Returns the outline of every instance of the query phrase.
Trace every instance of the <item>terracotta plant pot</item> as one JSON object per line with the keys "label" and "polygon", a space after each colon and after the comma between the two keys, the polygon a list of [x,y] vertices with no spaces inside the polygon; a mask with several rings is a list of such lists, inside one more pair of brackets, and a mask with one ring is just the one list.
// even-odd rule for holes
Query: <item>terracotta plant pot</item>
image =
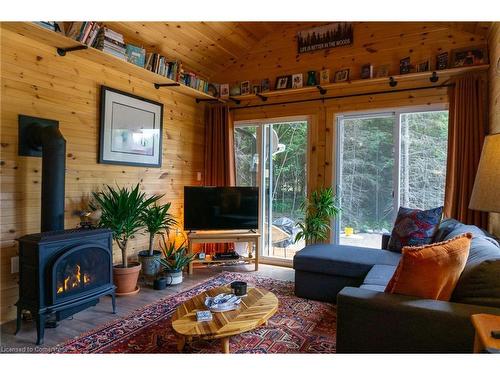
{"label": "terracotta plant pot", "polygon": [[139,291],[139,287],[137,285],[138,276],[141,269],[141,264],[137,262],[129,262],[129,266],[125,268],[121,266],[113,266],[113,281],[116,287],[116,295],[128,295],[137,293]]}

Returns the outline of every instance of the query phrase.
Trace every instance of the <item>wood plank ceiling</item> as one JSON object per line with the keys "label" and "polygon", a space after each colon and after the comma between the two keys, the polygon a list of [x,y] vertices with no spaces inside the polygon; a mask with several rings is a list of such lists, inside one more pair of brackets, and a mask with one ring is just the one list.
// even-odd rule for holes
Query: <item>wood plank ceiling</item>
{"label": "wood plank ceiling", "polygon": [[267,35],[272,32],[283,23],[275,22],[108,22],[107,25],[112,29],[123,34],[128,41],[144,46],[148,50],[154,50],[164,54],[169,58],[181,60],[185,66],[196,73],[208,78],[225,69],[232,62],[242,57],[254,46]]}
{"label": "wood plank ceiling", "polygon": [[[186,68],[208,79],[225,70],[247,54],[258,45],[271,33],[275,34],[287,27],[300,25],[303,29],[326,23],[309,22],[172,22],[107,22],[106,24],[112,29],[123,34],[127,41],[143,46],[148,50],[159,52],[172,59],[180,59]],[[442,22],[441,24],[446,27],[475,35],[483,36],[487,35],[490,23],[486,22]]]}

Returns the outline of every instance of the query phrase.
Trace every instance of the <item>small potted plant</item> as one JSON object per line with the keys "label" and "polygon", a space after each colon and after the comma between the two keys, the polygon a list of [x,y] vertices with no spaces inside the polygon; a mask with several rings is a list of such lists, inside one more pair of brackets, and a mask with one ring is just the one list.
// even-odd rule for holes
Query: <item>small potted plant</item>
{"label": "small potted plant", "polygon": [[156,276],[160,267],[159,260],[162,254],[161,250],[154,250],[154,244],[156,235],[161,234],[165,234],[168,236],[172,227],[178,223],[169,212],[172,203],[167,203],[163,205],[159,205],[155,203],[143,210],[141,217],[146,232],[149,234],[149,249],[139,252],[139,260],[142,265],[142,273],[146,276]]}
{"label": "small potted plant", "polygon": [[321,242],[327,239],[331,223],[331,219],[339,214],[341,209],[340,208],[332,188],[322,188],[312,192],[311,197],[303,202],[302,207],[305,213],[304,221],[298,224],[300,229],[295,238],[295,242],[298,242],[301,238],[305,240],[307,245]]}
{"label": "small potted plant", "polygon": [[162,245],[160,246],[164,256],[159,261],[165,275],[169,279],[169,284],[172,285],[180,284],[183,280],[182,270],[194,259],[195,255],[188,255],[186,247],[184,246],[185,242],[184,240],[179,246],[176,246],[174,241],[167,244],[164,236],[162,236]]}
{"label": "small potted plant", "polygon": [[90,205],[91,210],[95,210],[100,209],[102,213],[98,226],[110,229],[113,233],[113,237],[121,251],[122,255],[122,263],[113,266],[113,281],[117,288],[116,295],[123,295],[134,294],[138,292],[137,282],[141,266],[139,262],[129,262],[127,250],[129,240],[144,227],[141,216],[146,208],[162,197],[157,195],[147,198],[145,194],[139,190],[139,183],[134,188],[118,187],[115,188],[107,185],[107,188],[102,191],[92,193],[94,200]]}

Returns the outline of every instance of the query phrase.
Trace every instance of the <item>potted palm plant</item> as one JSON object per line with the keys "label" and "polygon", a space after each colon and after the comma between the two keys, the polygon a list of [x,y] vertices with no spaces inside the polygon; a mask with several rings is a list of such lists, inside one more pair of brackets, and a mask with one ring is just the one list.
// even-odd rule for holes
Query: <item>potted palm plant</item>
{"label": "potted palm plant", "polygon": [[158,205],[155,203],[145,209],[142,214],[141,217],[145,230],[149,235],[149,249],[139,252],[139,260],[142,266],[142,274],[148,276],[156,276],[159,270],[160,266],[158,261],[161,257],[162,253],[160,250],[154,250],[154,244],[156,235],[160,234],[169,236],[171,227],[177,224],[177,222],[172,215],[168,212],[171,206],[170,202],[163,205]]}
{"label": "potted palm plant", "polygon": [[163,269],[163,273],[171,280],[169,285],[175,285],[181,283],[183,280],[182,270],[194,259],[195,255],[188,255],[186,247],[184,245],[185,241],[177,247],[174,241],[167,244],[164,236],[163,235],[161,249],[163,253],[163,257],[158,261]]}
{"label": "potted palm plant", "polygon": [[104,190],[92,193],[94,201],[90,203],[90,209],[95,210],[100,209],[102,213],[98,226],[108,228],[113,232],[113,237],[121,251],[122,255],[122,263],[113,266],[113,281],[117,288],[115,294],[120,295],[133,294],[138,292],[137,281],[141,266],[139,262],[129,262],[127,250],[129,240],[143,228],[143,224],[141,216],[146,208],[162,197],[155,195],[147,198],[145,194],[139,190],[139,183],[134,188],[120,187],[112,187],[108,185]]}
{"label": "potted palm plant", "polygon": [[300,229],[295,238],[295,243],[304,238],[307,244],[311,244],[321,242],[327,239],[331,223],[331,219],[339,214],[341,210],[332,188],[321,188],[312,192],[311,197],[304,201],[302,205],[305,215],[304,221],[297,223]]}

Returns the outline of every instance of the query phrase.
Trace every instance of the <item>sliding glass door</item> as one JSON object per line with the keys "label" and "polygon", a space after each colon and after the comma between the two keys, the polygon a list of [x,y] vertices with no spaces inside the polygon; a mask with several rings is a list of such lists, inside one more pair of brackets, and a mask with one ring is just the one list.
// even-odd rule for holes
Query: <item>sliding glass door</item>
{"label": "sliding glass door", "polygon": [[307,194],[307,120],[295,120],[293,121],[240,123],[235,126],[236,183],[240,186],[260,186],[261,197],[260,202],[260,225],[262,236],[262,257],[281,262],[290,262],[296,252],[303,247],[304,243],[294,243],[294,238],[298,230],[297,224],[302,215],[300,207]]}
{"label": "sliding glass door", "polygon": [[335,223],[334,234],[334,242],[366,247],[380,247],[382,233],[390,233],[399,206],[424,209],[443,205],[447,148],[448,110],[436,110],[434,111],[420,111],[373,113],[337,116],[337,164],[336,169],[337,193],[340,199],[342,211]]}

